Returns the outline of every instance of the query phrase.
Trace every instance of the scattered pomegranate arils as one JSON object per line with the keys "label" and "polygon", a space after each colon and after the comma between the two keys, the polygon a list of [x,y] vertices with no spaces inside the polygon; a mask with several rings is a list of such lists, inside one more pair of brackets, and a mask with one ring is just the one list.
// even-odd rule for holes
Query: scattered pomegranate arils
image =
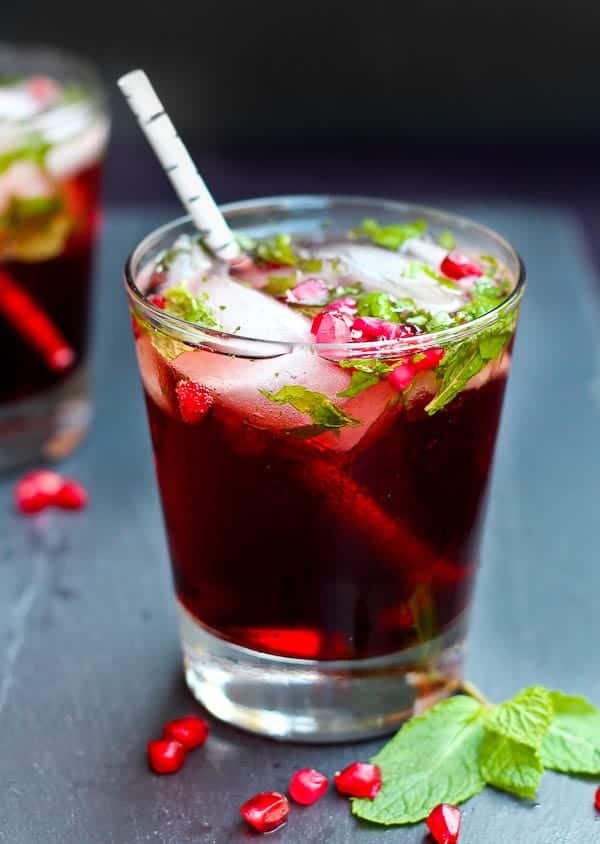
{"label": "scattered pomegranate arils", "polygon": [[204,387],[188,380],[180,380],[176,385],[175,390],[180,413],[182,420],[188,424],[196,424],[206,415],[213,405],[214,400],[210,392]]}
{"label": "scattered pomegranate arils", "polygon": [[427,371],[433,369],[441,362],[445,354],[445,350],[440,347],[434,347],[418,353],[412,358],[412,364],[416,372]]}
{"label": "scattered pomegranate arils", "polygon": [[360,341],[379,340],[388,340],[397,339],[414,336],[418,333],[418,329],[414,326],[410,325],[403,325],[396,323],[392,323],[376,317],[357,317],[352,324],[352,331],[361,333]]}
{"label": "scattered pomegranate arils", "polygon": [[316,333],[316,339],[317,343],[345,343],[351,341],[351,333],[348,325],[344,318],[334,313],[324,313],[321,317]]}
{"label": "scattered pomegranate arils", "polygon": [[242,805],[240,812],[245,821],[255,830],[260,833],[270,832],[282,826],[287,820],[289,813],[289,803],[285,796],[277,792],[263,792],[255,795]]}
{"label": "scattered pomegranate arils", "polygon": [[152,740],[148,744],[148,759],[149,765],[152,771],[158,774],[171,774],[180,770],[184,764],[186,759],[186,751],[183,745],[178,741],[167,739]]}
{"label": "scattered pomegranate arils", "polygon": [[166,299],[163,295],[157,294],[151,294],[146,298],[151,304],[160,309],[164,310],[167,304]]}
{"label": "scattered pomegranate arils", "polygon": [[311,805],[319,800],[326,793],[328,786],[328,778],[317,770],[313,769],[300,769],[294,773],[291,779],[289,787],[289,793],[292,799],[297,803],[303,805]]}
{"label": "scattered pomegranate arils", "polygon": [[450,804],[440,804],[434,808],[426,819],[426,823],[433,837],[438,844],[456,844],[459,838],[461,819],[461,811],[457,807]]}
{"label": "scattered pomegranate arils", "polygon": [[454,280],[458,280],[468,276],[482,276],[483,272],[481,268],[468,257],[458,252],[451,252],[445,257],[440,266],[440,271],[446,276]]}
{"label": "scattered pomegranate arils", "polygon": [[323,319],[326,314],[330,314],[342,318],[350,328],[357,313],[357,301],[352,297],[343,297],[328,303],[313,320],[311,327],[311,332],[316,335]]}
{"label": "scattered pomegranate arils", "polygon": [[62,477],[56,472],[42,469],[29,472],[17,481],[14,492],[14,498],[16,507],[20,512],[29,514],[39,512],[53,503],[64,482]]}
{"label": "scattered pomegranate arils", "polygon": [[393,369],[394,370],[387,375],[387,381],[393,388],[399,392],[403,392],[411,383],[417,373],[417,370],[414,363],[410,362],[405,363],[402,363]]}
{"label": "scattered pomegranate arils", "polygon": [[163,729],[163,738],[170,739],[178,742],[184,747],[186,751],[190,751],[202,745],[207,739],[209,732],[209,728],[207,722],[203,719],[197,716],[186,716],[166,723]]}
{"label": "scattered pomegranate arils", "polygon": [[307,305],[320,305],[326,302],[329,295],[329,289],[323,280],[311,277],[304,280],[288,291],[287,298],[290,303],[301,303]]}
{"label": "scattered pomegranate arils", "polygon": [[85,508],[88,502],[88,494],[85,488],[79,482],[72,480],[66,480],[57,493],[51,503],[63,509],[78,510]]}
{"label": "scattered pomegranate arils", "polygon": [[379,766],[367,763],[357,762],[353,762],[340,772],[335,775],[335,784],[339,793],[347,796],[374,799],[382,787],[381,771]]}
{"label": "scattered pomegranate arils", "polygon": [[600,812],[600,787],[596,790],[595,795],[595,799],[594,803],[596,810]]}

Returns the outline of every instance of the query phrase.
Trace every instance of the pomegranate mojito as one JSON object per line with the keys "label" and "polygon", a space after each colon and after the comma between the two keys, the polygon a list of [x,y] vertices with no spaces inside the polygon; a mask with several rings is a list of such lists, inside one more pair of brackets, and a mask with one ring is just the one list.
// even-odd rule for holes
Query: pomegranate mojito
{"label": "pomegranate mojito", "polygon": [[388,730],[407,712],[446,693],[460,672],[462,641],[478,555],[485,499],[523,283],[519,259],[499,237],[466,221],[408,206],[362,201],[284,201],[276,214],[268,202],[233,206],[229,218],[253,263],[241,273],[214,261],[187,222],[164,228],[139,247],[129,265],[130,303],[181,618],[188,680],[196,694],[216,715],[258,731],[297,738],[329,739]]}
{"label": "pomegranate mojito", "polygon": [[[88,72],[65,56],[36,50],[17,53],[3,52],[0,59],[0,354],[4,363],[4,375],[0,382],[0,468],[37,456],[41,452],[50,457],[61,457],[77,443],[87,425],[89,413],[85,377],[92,255],[99,216],[100,170],[108,129],[100,94]],[[49,70],[42,75],[37,68]]]}

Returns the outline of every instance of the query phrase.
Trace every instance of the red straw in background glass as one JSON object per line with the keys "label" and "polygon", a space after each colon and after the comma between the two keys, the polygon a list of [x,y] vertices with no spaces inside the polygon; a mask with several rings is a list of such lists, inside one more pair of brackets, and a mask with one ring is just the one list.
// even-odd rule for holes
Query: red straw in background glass
{"label": "red straw in background glass", "polygon": [[0,313],[27,342],[38,351],[50,369],[56,372],[65,370],[73,363],[75,356],[73,350],[58,329],[40,307],[6,270],[0,269]]}

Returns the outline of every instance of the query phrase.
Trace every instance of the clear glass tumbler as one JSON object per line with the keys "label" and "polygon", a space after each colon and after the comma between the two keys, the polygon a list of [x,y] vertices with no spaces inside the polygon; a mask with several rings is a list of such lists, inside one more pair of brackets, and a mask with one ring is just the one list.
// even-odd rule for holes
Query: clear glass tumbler
{"label": "clear glass tumbler", "polygon": [[[433,232],[451,228],[462,245],[500,260],[514,281],[514,291],[502,305],[472,322],[432,334],[381,342],[329,345],[285,343],[230,335],[189,323],[153,306],[142,294],[148,270],[181,233],[194,233],[189,218],[177,220],[148,235],[127,260],[126,281],[178,601],[186,676],[191,692],[217,717],[253,732],[300,741],[339,741],[390,732],[408,716],[452,692],[459,678],[490,472],[524,279],[524,269],[513,248],[491,230],[453,215],[407,204],[360,198],[305,196],[253,200],[227,205],[222,210],[234,231],[257,239],[283,231],[310,239],[342,235],[363,218],[376,218],[383,223],[425,219]],[[406,390],[399,403],[386,381],[354,397],[338,398],[348,372],[338,362],[359,355],[383,360],[417,354],[433,347],[456,353],[457,362],[480,354],[486,362],[438,412],[430,412],[440,387],[431,373]],[[325,395],[355,421],[337,433],[292,428],[285,408],[275,409],[263,392],[288,382]],[[178,389],[189,382],[210,391],[215,403],[201,421],[183,418],[177,403]]]}
{"label": "clear glass tumbler", "polygon": [[87,369],[92,263],[100,218],[100,176],[109,128],[104,92],[93,70],[78,59],[49,48],[0,45],[0,355],[4,366],[0,384],[0,469],[41,458],[60,459],[78,444],[90,423],[91,411]]}

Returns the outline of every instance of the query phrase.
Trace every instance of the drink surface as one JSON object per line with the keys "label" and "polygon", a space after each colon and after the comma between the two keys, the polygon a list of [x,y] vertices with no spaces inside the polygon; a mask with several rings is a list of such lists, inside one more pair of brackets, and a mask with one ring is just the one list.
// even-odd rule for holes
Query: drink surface
{"label": "drink surface", "polygon": [[[280,234],[257,242],[243,241],[253,261],[236,272],[212,261],[197,238],[182,236],[138,277],[138,284],[156,309],[209,328],[204,342],[190,343],[134,310],[134,329],[178,597],[185,608],[213,633],[246,647],[284,656],[322,660],[362,658],[392,653],[437,638],[467,611],[476,563],[486,491],[516,322],[516,307],[507,302],[517,282],[495,258],[459,250],[451,232],[430,233],[419,220],[386,227],[367,219],[348,232],[305,241]],[[214,351],[219,332],[268,341],[267,348],[254,356]],[[473,331],[449,336],[447,329],[464,327],[498,307],[497,318],[473,324]]]}
{"label": "drink surface", "polygon": [[97,227],[101,160],[108,132],[107,119],[90,105],[89,92],[80,86],[62,84],[45,76],[0,80],[0,353],[6,366],[0,386],[0,403],[23,399],[48,388],[64,379],[82,363],[86,355],[91,252]]}

